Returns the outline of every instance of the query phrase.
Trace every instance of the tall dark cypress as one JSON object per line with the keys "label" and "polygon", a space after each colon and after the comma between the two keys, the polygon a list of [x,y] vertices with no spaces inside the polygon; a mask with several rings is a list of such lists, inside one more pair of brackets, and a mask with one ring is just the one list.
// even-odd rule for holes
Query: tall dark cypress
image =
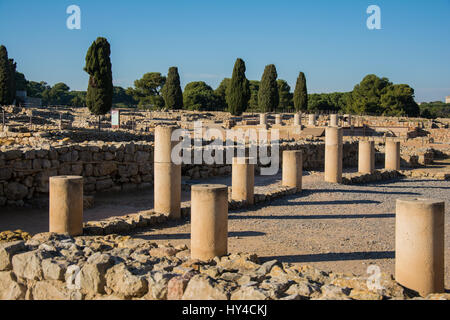
{"label": "tall dark cypress", "polygon": [[166,82],[162,90],[162,95],[165,102],[166,108],[171,109],[183,109],[183,97],[182,90],[180,84],[180,78],[177,67],[170,67],[168,71]]}
{"label": "tall dark cypress", "polygon": [[304,73],[300,72],[299,76],[298,76],[294,93],[294,106],[297,112],[298,111],[303,111],[307,110],[308,104],[308,95],[307,91],[306,78]]}
{"label": "tall dark cypress", "polygon": [[229,109],[230,113],[233,115],[241,115],[247,108],[250,97],[250,93],[249,82],[245,75],[246,68],[245,63],[242,59],[238,58],[235,63],[231,80],[230,84],[227,88],[226,93],[226,99]]}
{"label": "tall dark cypress", "polygon": [[113,91],[112,68],[110,57],[111,52],[110,45],[106,38],[100,37],[93,42],[86,55],[86,65],[84,70],[90,75],[86,98],[86,103],[92,114],[99,115],[104,115],[112,108]]}
{"label": "tall dark cypress", "polygon": [[12,75],[11,70],[11,66],[6,47],[2,45],[0,48],[0,105],[10,105],[13,101],[12,97],[13,95],[11,86],[12,82],[11,77]]}
{"label": "tall dark cypress", "polygon": [[275,65],[271,64],[266,66],[262,77],[258,94],[258,100],[259,108],[264,112],[270,112],[274,111],[277,107],[279,102],[279,95],[278,90],[277,77],[278,77]]}
{"label": "tall dark cypress", "polygon": [[16,98],[16,71],[17,63],[15,63],[13,59],[9,59],[10,79],[10,83],[9,87],[10,93],[10,100],[12,104]]}

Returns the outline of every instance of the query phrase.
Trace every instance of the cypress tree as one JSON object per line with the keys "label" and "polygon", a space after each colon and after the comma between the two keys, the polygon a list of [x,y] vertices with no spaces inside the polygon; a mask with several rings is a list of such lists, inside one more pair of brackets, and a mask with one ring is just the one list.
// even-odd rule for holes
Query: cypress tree
{"label": "cypress tree", "polygon": [[182,90],[180,84],[180,79],[177,67],[170,67],[168,71],[166,82],[162,90],[162,95],[165,102],[166,108],[171,109],[183,109],[183,97]]}
{"label": "cypress tree", "polygon": [[300,72],[299,76],[298,76],[294,93],[294,106],[297,112],[298,111],[303,111],[307,110],[308,104],[308,95],[307,91],[306,78],[304,73]]}
{"label": "cypress tree", "polygon": [[9,59],[10,79],[10,83],[9,87],[10,93],[10,100],[12,104],[16,99],[16,69],[17,65],[14,61],[13,59]]}
{"label": "cypress tree", "polygon": [[86,98],[86,105],[92,113],[99,116],[107,113],[112,107],[113,92],[112,67],[110,59],[110,45],[106,38],[100,37],[93,42],[86,55],[86,64],[84,70],[90,75]]}
{"label": "cypress tree", "polygon": [[229,108],[229,112],[233,115],[241,115],[247,108],[250,97],[250,93],[249,82],[245,75],[246,68],[245,63],[242,59],[238,58],[235,63],[231,80],[230,84],[227,88],[226,93],[226,100]]}
{"label": "cypress tree", "polygon": [[279,102],[279,97],[277,79],[277,73],[275,65],[271,64],[266,66],[262,77],[258,94],[258,100],[259,108],[264,112],[270,112],[274,111],[277,107]]}
{"label": "cypress tree", "polygon": [[0,105],[10,105],[13,101],[12,97],[13,95],[11,85],[12,84],[11,75],[12,75],[11,70],[10,60],[8,58],[8,53],[6,47],[2,45],[0,48]]}

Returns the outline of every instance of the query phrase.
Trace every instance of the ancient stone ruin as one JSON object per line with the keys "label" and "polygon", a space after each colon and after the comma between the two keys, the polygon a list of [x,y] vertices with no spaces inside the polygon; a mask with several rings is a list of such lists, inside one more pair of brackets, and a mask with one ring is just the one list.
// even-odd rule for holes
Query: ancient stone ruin
{"label": "ancient stone ruin", "polygon": [[[241,252],[233,241],[252,233],[232,223],[240,219],[275,219],[278,215],[265,213],[263,208],[274,208],[281,200],[297,210],[293,216],[283,216],[294,230],[305,223],[315,223],[315,236],[324,237],[322,220],[355,218],[337,211],[314,216],[302,215],[302,208],[315,203],[308,198],[321,190],[312,181],[329,190],[328,194],[358,191],[349,187],[363,188],[393,181],[439,181],[448,191],[450,144],[449,120],[442,119],[437,122],[421,119],[305,114],[248,114],[232,118],[226,113],[176,112],[121,112],[121,125],[96,131],[96,120],[79,110],[32,110],[32,123],[24,122],[24,111],[8,108],[9,112],[15,111],[2,128],[0,154],[0,227],[4,218],[15,222],[14,211],[21,212],[21,219],[33,221],[35,214],[44,214],[49,223],[47,229],[4,231],[0,234],[0,299],[59,300],[122,299],[175,300],[215,299],[220,300],[269,300],[337,299],[348,300],[416,299],[449,299],[445,289],[449,282],[445,216],[448,212],[447,199],[425,199],[418,192],[416,197],[405,198],[400,190],[392,192],[385,183],[371,192],[397,196],[395,211],[390,218],[395,218],[395,256],[387,255],[383,258],[395,262],[395,271],[355,275],[311,267],[307,262],[341,262],[337,253],[322,253],[320,260],[312,254],[302,254],[294,261],[259,257],[252,252]],[[105,204],[96,205],[97,199],[141,199],[152,196],[153,206],[134,211],[126,207],[122,215],[105,213]],[[181,140],[173,137],[179,130],[192,144],[180,145]],[[245,133],[242,139],[229,138],[226,134]],[[276,239],[268,237],[263,239],[269,248]],[[174,162],[174,153],[183,157],[183,163]],[[166,241],[160,241],[161,231],[168,232]],[[205,164],[205,154],[217,161]],[[273,175],[264,175],[271,167],[277,169]],[[377,214],[363,213],[365,218],[377,218]],[[181,244],[171,244],[170,240],[188,240]],[[340,232],[344,225],[338,223],[333,231]],[[350,253],[364,257],[356,260],[369,261],[360,252]],[[103,214],[97,221],[88,218],[99,214]],[[384,225],[388,234],[394,224]],[[294,247],[303,250],[301,242]],[[187,224],[189,232],[182,233]]]}

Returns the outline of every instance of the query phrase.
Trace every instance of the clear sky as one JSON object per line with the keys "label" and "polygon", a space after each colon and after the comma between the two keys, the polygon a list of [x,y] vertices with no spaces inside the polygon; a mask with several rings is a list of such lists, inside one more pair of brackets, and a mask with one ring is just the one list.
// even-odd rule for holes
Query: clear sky
{"label": "clear sky", "polygon": [[[357,0],[176,0],[169,1],[137,0],[121,1],[117,0],[0,0],[0,43],[6,46],[10,56],[16,60],[20,72],[24,73],[28,80],[45,81],[52,85],[57,82],[66,82],[74,91],[87,89],[88,76],[83,70],[85,55],[90,44],[99,36],[105,36],[111,44],[114,84],[125,87],[132,86],[133,82],[147,72],[159,72],[166,74],[169,66],[178,66],[183,86],[190,81],[205,81],[215,89],[224,77],[230,77],[235,60],[238,56],[246,61],[248,79],[260,79],[265,65],[276,64],[279,78],[287,80],[293,89],[299,70],[306,73],[310,93],[349,91],[369,73],[387,77],[395,83],[408,83],[415,89],[417,102],[441,100],[450,93],[450,0],[373,0],[369,1]],[[366,10],[369,5],[378,5],[381,9],[381,30],[369,30],[366,26],[367,15]],[[70,30],[66,27],[67,7],[74,4],[81,8],[81,30]]]}

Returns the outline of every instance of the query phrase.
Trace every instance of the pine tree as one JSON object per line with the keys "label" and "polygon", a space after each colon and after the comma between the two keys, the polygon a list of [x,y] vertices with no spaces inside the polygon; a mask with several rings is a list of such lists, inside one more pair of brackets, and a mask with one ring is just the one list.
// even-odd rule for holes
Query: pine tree
{"label": "pine tree", "polygon": [[166,108],[171,109],[183,109],[183,97],[182,90],[180,84],[180,79],[177,67],[170,67],[168,71],[166,82],[162,90],[162,95],[165,102]]}
{"label": "pine tree", "polygon": [[258,94],[258,104],[260,109],[264,112],[270,112],[274,111],[277,107],[279,102],[279,97],[277,79],[277,73],[275,65],[271,64],[266,66],[262,77]]}
{"label": "pine tree", "polygon": [[110,59],[110,45],[106,38],[99,37],[93,42],[86,55],[86,65],[84,70],[90,75],[86,98],[86,102],[87,106],[92,113],[99,116],[107,113],[112,107],[113,92],[112,67]]}
{"label": "pine tree", "polygon": [[8,53],[6,48],[2,45],[0,48],[0,105],[9,105],[13,102],[12,83],[11,74],[12,76],[11,69],[10,61],[8,58]]}
{"label": "pine tree", "polygon": [[250,93],[249,82],[245,75],[246,68],[245,63],[242,59],[238,58],[235,63],[233,71],[232,78],[230,84],[227,88],[226,93],[226,99],[229,109],[230,113],[233,115],[241,115],[247,108],[250,97]]}
{"label": "pine tree", "polygon": [[306,78],[304,73],[300,72],[299,76],[298,76],[294,93],[294,106],[297,112],[298,111],[303,111],[307,110],[308,106],[308,95],[307,91]]}

